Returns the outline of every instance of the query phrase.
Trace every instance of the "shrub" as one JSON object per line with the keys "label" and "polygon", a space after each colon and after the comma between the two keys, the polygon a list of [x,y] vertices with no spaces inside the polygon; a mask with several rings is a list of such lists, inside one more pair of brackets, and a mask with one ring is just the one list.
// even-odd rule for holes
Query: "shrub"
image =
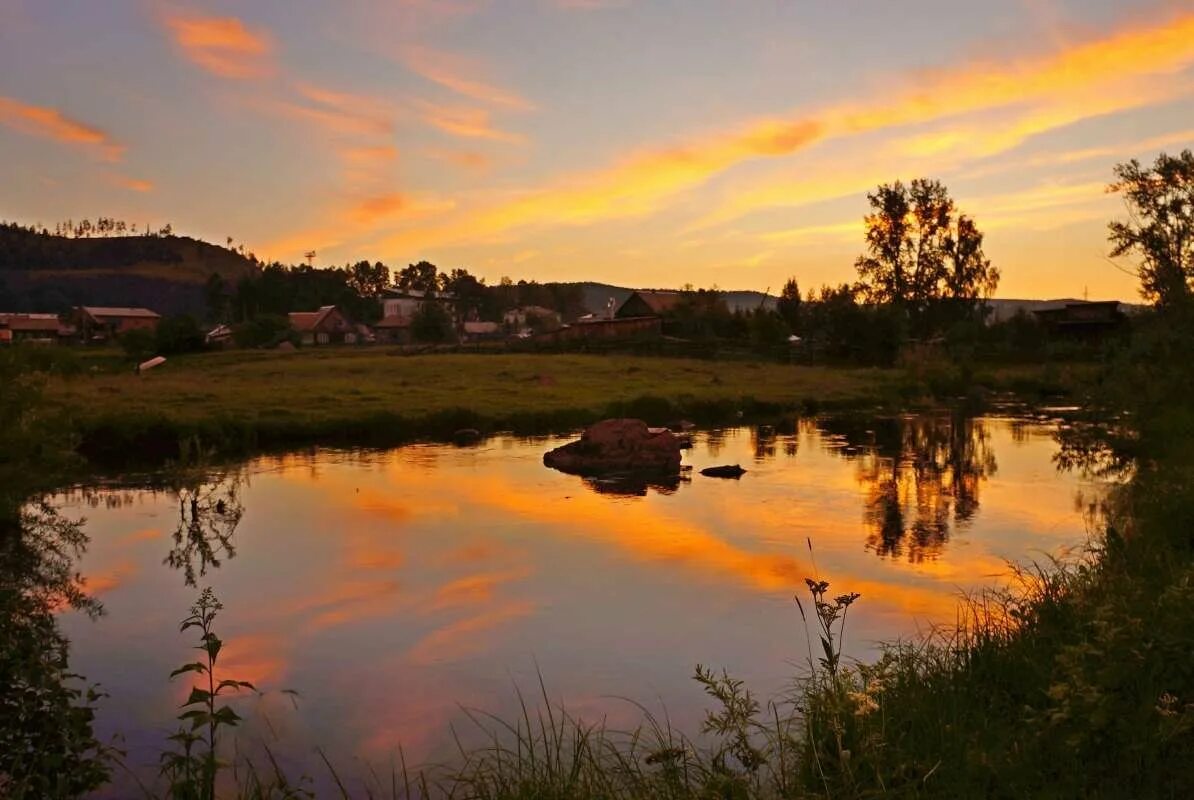
{"label": "shrub", "polygon": [[133,329],[118,335],[118,341],[122,348],[129,357],[136,361],[142,361],[151,356],[156,348],[156,338],[152,331],[141,329]]}
{"label": "shrub", "polygon": [[155,337],[157,352],[162,355],[175,355],[202,351],[205,347],[205,335],[195,319],[189,315],[168,316],[159,321]]}

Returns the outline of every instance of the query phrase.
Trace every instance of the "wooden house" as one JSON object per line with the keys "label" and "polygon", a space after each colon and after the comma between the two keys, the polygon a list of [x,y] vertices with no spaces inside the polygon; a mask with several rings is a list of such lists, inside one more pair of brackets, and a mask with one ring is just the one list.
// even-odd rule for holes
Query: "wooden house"
{"label": "wooden house", "polygon": [[54,344],[68,340],[74,333],[74,328],[64,322],[55,314],[17,313],[0,313],[0,344],[28,342],[42,344]]}
{"label": "wooden house", "polygon": [[374,336],[378,342],[397,344],[406,344],[412,341],[411,327],[412,323],[412,316],[392,315],[384,317],[373,325]]}
{"label": "wooden house", "polygon": [[1040,309],[1032,312],[1038,321],[1050,335],[1089,341],[1096,341],[1117,330],[1125,323],[1126,317],[1118,301],[1098,301],[1096,302],[1068,302],[1057,308]]}
{"label": "wooden house", "polygon": [[638,290],[634,292],[619,306],[614,314],[615,318],[622,319],[644,317],[661,317],[674,310],[684,297],[683,292],[676,291]]}
{"label": "wooden house", "polygon": [[161,318],[156,312],[143,308],[101,307],[78,306],[71,312],[71,320],[82,342],[102,342],[107,341],[133,330],[146,330],[151,332],[155,330]]}
{"label": "wooden house", "polygon": [[288,316],[291,327],[297,332],[303,345],[351,344],[359,342],[360,335],[355,324],[334,305],[329,305],[312,312],[291,312]]}

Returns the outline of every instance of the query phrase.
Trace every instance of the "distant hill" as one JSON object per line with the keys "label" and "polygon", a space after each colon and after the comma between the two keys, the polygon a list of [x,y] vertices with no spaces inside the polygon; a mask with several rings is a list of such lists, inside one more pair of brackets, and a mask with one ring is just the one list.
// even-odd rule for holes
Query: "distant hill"
{"label": "distant hill", "polygon": [[143,306],[164,314],[189,313],[201,317],[205,312],[204,286],[213,272],[232,285],[258,267],[244,255],[223,247],[187,237],[175,236],[125,236],[73,238],[35,232],[12,225],[0,225],[0,311],[62,311],[74,305]]}
{"label": "distant hill", "polygon": [[[581,287],[583,294],[583,303],[591,313],[602,313],[611,297],[615,300],[615,307],[621,305],[636,289],[595,282],[581,282],[577,284]],[[773,308],[777,298],[759,291],[744,290],[742,291],[727,291],[723,293],[727,304],[731,311],[753,309],[762,305],[767,308]]]}
{"label": "distant hill", "polygon": [[[1009,319],[1022,309],[1025,313],[1050,308],[1056,308],[1069,303],[1082,301],[1070,298],[1041,300],[1001,298],[987,301],[991,309],[991,320],[996,322]],[[599,313],[605,310],[608,299],[613,298],[616,306],[624,302],[635,289],[596,282],[582,282],[578,284],[583,291],[584,305],[593,313]],[[744,290],[723,292],[730,311],[755,309],[759,307],[774,308],[778,297],[758,291]],[[1140,305],[1120,302],[1121,311],[1129,313],[1139,309]]]}

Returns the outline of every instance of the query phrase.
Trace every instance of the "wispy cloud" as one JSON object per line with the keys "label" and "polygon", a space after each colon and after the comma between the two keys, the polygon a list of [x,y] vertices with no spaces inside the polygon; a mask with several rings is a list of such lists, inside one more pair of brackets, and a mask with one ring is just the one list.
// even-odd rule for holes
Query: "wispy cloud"
{"label": "wispy cloud", "polygon": [[409,69],[427,80],[473,100],[514,110],[524,111],[533,109],[534,105],[528,100],[512,90],[501,88],[479,77],[478,73],[483,71],[478,65],[460,56],[425,46],[413,46],[405,49],[401,55],[402,63]]}
{"label": "wispy cloud", "polygon": [[448,163],[465,170],[477,172],[483,172],[491,168],[494,163],[493,157],[486,153],[474,150],[465,150],[434,148],[424,152],[428,157]]}
{"label": "wispy cloud", "polygon": [[[400,233],[385,243],[395,247],[426,246],[479,235],[490,235],[522,226],[580,224],[655,212],[677,193],[690,189],[747,160],[792,155],[818,142],[880,131],[891,131],[1002,109],[1019,109],[1011,125],[987,134],[977,147],[965,148],[972,156],[989,154],[1059,125],[1071,124],[1087,114],[1104,114],[1162,100],[1184,90],[1183,81],[1171,79],[1194,63],[1194,13],[1157,23],[1132,27],[1051,52],[1005,62],[977,61],[908,76],[883,92],[797,115],[753,121],[733,130],[696,138],[682,144],[643,152],[605,169],[568,177],[549,187],[522,193],[504,202],[474,210],[468,217],[441,228]],[[945,150],[960,148],[963,137],[959,133],[944,141]],[[764,206],[739,204],[736,215]],[[998,129],[999,120],[987,122]]]}
{"label": "wispy cloud", "polygon": [[103,130],[71,118],[52,108],[27,104],[9,97],[0,96],[0,124],[30,135],[46,138],[68,145],[81,148],[106,161],[117,161],[121,159],[126,148],[115,141]]}
{"label": "wispy cloud", "polygon": [[110,177],[114,184],[122,188],[141,193],[147,193],[153,191],[155,184],[148,180],[135,178],[123,175],[114,175]]}
{"label": "wispy cloud", "polygon": [[502,130],[492,124],[489,112],[482,108],[463,106],[443,105],[424,100],[418,100],[413,103],[423,122],[443,132],[456,137],[470,139],[479,139],[516,144],[524,143],[525,139],[523,135]]}
{"label": "wispy cloud", "polygon": [[250,79],[266,77],[274,72],[274,66],[270,58],[273,48],[272,38],[266,32],[250,30],[237,17],[219,17],[194,14],[175,14],[167,17],[165,21],[178,46],[189,60],[211,73],[223,78],[234,79]]}

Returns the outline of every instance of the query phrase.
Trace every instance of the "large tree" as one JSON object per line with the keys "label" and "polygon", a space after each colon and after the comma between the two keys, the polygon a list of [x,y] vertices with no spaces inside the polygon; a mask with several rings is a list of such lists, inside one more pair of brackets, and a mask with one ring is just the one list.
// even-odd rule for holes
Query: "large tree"
{"label": "large tree", "polygon": [[796,278],[790,278],[785,284],[777,301],[776,309],[778,313],[784,320],[792,331],[798,330],[801,301],[800,291]]}
{"label": "large tree", "polygon": [[1159,155],[1151,168],[1144,167],[1135,159],[1115,167],[1116,181],[1108,187],[1109,191],[1123,194],[1130,220],[1110,222],[1110,240],[1113,246],[1111,257],[1133,255],[1138,258],[1137,270],[1140,278],[1142,295],[1159,306],[1166,307],[1189,303],[1194,291],[1194,153],[1185,149],[1179,156]]}
{"label": "large tree", "polygon": [[972,218],[959,213],[945,186],[936,180],[916,179],[907,185],[899,181],[879,186],[875,192],[868,194],[871,212],[865,217],[867,252],[855,261],[866,300],[873,303],[889,304],[915,314],[944,299],[973,302],[994,292],[999,279],[999,273],[982,251],[983,235]]}
{"label": "large tree", "polygon": [[390,269],[380,261],[371,264],[365,259],[347,267],[347,285],[362,297],[377,298],[390,285]]}
{"label": "large tree", "polygon": [[944,292],[946,297],[955,300],[973,301],[992,295],[997,287],[1000,277],[999,269],[993,266],[982,249],[984,236],[972,219],[964,214],[960,214],[946,238],[945,245],[946,261],[944,275]]}
{"label": "large tree", "polygon": [[415,264],[411,264],[399,271],[397,278],[397,285],[404,289],[431,292],[438,290],[440,286],[440,281],[438,269],[435,265],[424,260]]}

